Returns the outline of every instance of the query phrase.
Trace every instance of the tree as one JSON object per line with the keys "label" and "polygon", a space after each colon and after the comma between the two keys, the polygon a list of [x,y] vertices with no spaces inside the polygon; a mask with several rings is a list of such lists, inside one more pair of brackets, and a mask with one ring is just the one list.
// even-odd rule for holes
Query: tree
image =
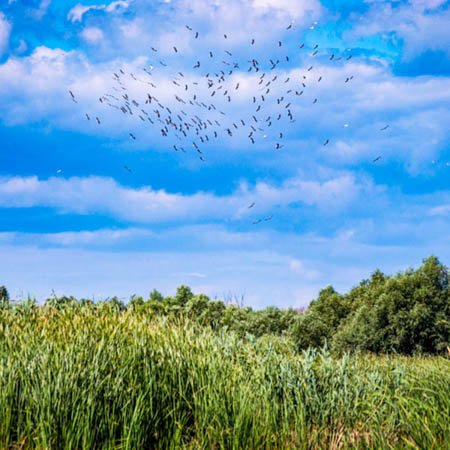
{"label": "tree", "polygon": [[177,292],[175,298],[176,302],[181,305],[184,305],[190,300],[194,297],[194,295],[191,290],[190,287],[182,285],[177,288]]}
{"label": "tree", "polygon": [[10,303],[10,299],[9,294],[6,287],[2,285],[0,287],[0,307],[8,307]]}
{"label": "tree", "polygon": [[162,302],[164,299],[163,295],[157,290],[155,289],[153,289],[149,296],[149,301],[154,302]]}
{"label": "tree", "polygon": [[422,265],[417,271],[409,270],[394,277],[379,279],[377,283],[369,283],[359,294],[358,306],[341,325],[334,338],[332,348],[338,352],[349,351],[367,351],[379,353],[393,352],[410,355],[416,353],[438,353],[444,351],[450,340],[450,298],[448,269],[433,256],[424,260]]}
{"label": "tree", "polygon": [[292,328],[292,334],[299,348],[303,349],[310,346],[319,347],[330,341],[343,319],[346,318],[350,311],[350,307],[345,297],[337,293],[332,286],[328,287],[320,291],[317,300],[312,301],[309,307],[305,313],[299,315]]}

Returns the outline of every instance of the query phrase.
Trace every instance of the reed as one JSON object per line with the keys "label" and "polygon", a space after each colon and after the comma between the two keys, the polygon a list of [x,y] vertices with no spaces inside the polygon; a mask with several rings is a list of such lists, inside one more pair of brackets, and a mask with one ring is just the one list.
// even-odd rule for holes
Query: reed
{"label": "reed", "polygon": [[132,310],[122,311],[106,306],[76,305],[67,308],[41,307],[28,304],[0,310],[0,448],[43,449],[176,449],[277,449],[356,448],[360,449],[401,448],[433,449],[450,448],[450,362],[444,358],[352,356],[335,359],[325,350],[298,353],[289,339],[277,337],[243,338],[224,330],[215,331],[186,320],[171,320],[148,316]]}

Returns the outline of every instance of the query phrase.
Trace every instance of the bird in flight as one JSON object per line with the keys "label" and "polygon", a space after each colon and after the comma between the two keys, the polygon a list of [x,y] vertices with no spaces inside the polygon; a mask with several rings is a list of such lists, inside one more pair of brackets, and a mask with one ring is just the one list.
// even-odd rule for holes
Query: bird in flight
{"label": "bird in flight", "polygon": [[[307,93],[307,84],[320,83],[323,79],[311,59],[304,67],[304,73],[297,78],[293,73],[280,68],[283,64],[293,62],[295,51],[289,52],[293,43],[286,40],[281,36],[273,42],[273,49],[279,54],[270,54],[265,58],[257,59],[257,54],[249,52],[256,41],[254,36],[247,36],[247,55],[244,60],[240,60],[236,51],[222,47],[219,52],[226,53],[225,60],[216,58],[220,48],[207,48],[204,53],[189,61],[173,61],[183,53],[182,40],[170,44],[172,57],[164,62],[158,58],[159,48],[149,46],[155,57],[153,64],[144,69],[146,78],[142,79],[118,67],[112,70],[113,90],[120,94],[103,93],[98,97],[102,107],[113,108],[132,119],[139,120],[139,125],[153,127],[163,136],[169,149],[186,152],[182,146],[184,141],[187,150],[190,141],[201,143],[205,154],[210,138],[230,138],[234,140],[242,133],[247,136],[251,143],[256,145],[259,140],[269,143],[270,148],[280,150],[288,133],[283,127],[295,121],[292,110],[295,103],[291,97],[299,97]],[[156,96],[159,88],[155,74],[158,69],[167,73],[173,68],[173,76],[169,78],[171,98],[176,100],[175,106]],[[252,111],[245,115],[237,115],[240,108],[229,112],[225,107],[243,99],[244,93],[248,92]],[[128,83],[144,83],[151,90],[141,98]],[[311,45],[301,41],[297,44],[300,49],[308,48],[308,54],[314,56],[320,52],[318,43]],[[338,53],[334,54],[320,56],[321,60],[336,61],[340,58]],[[87,120],[101,124],[100,119],[92,112],[85,114]],[[192,153],[205,162],[204,155],[195,143]],[[196,40],[200,34],[189,25],[183,25]],[[281,27],[281,31],[289,31],[295,27],[295,22]],[[128,129],[129,138],[137,141],[138,130],[133,133]],[[321,97],[316,94],[308,103],[316,104]],[[233,36],[222,32],[223,39],[232,41]],[[75,94],[69,90],[71,100],[78,104]],[[259,221],[271,220],[272,216],[261,216]],[[245,79],[241,72],[253,72]],[[350,59],[351,55],[345,52],[342,59]],[[207,74],[200,72],[207,65]],[[271,115],[264,114],[264,110],[271,110]],[[224,116],[219,123],[217,114]],[[349,74],[346,83],[354,77]],[[182,69],[190,67],[191,73]],[[254,201],[247,209],[255,207]],[[328,145],[329,138],[322,145]],[[387,130],[388,125],[380,130]],[[257,77],[252,76],[260,71]],[[101,120],[106,121],[106,116]]]}
{"label": "bird in flight", "polygon": [[75,100],[75,96],[71,90],[69,90],[69,93],[71,97],[73,102],[76,103],[77,103],[76,98]]}
{"label": "bird in flight", "polygon": [[376,157],[374,160],[373,158],[373,163],[375,163],[381,159],[381,156]]}
{"label": "bird in flight", "polygon": [[384,126],[384,127],[380,129],[380,131],[384,131],[388,129],[389,127],[389,125],[388,125]]}

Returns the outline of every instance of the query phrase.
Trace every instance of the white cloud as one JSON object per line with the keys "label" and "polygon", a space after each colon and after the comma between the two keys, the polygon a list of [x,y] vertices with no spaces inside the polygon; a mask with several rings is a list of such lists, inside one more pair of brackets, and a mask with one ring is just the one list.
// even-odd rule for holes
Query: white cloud
{"label": "white cloud", "polygon": [[39,7],[31,11],[33,16],[36,20],[40,20],[43,18],[47,11],[52,1],[53,0],[41,0]]}
{"label": "white cloud", "polygon": [[98,43],[102,41],[104,37],[103,31],[100,28],[96,27],[87,27],[86,29],[85,27],[81,33],[81,36],[86,42],[94,44]]}
{"label": "white cloud", "polygon": [[320,2],[313,0],[253,0],[252,7],[258,14],[282,15],[284,19],[288,18],[292,21],[302,23],[306,20],[311,20],[321,15],[322,9]]}
{"label": "white cloud", "polygon": [[[324,151],[340,163],[355,162],[374,157],[376,152],[405,163],[409,170],[438,157],[448,135],[448,103],[450,99],[450,79],[441,77],[396,78],[382,65],[357,60],[351,64],[334,66],[315,64],[303,96],[298,101],[294,96],[292,108],[297,119],[294,125],[283,124],[284,130],[296,140],[288,143],[306,151],[296,153],[296,158],[312,158],[314,154],[308,151],[312,146],[319,147],[326,138],[331,138],[329,146]],[[6,124],[19,124],[47,119],[54,126],[88,133],[129,139],[128,132],[132,131],[139,138],[134,144],[135,148],[145,148],[150,139],[156,148],[172,146],[161,138],[158,127],[144,126],[137,114],[129,116],[98,102],[98,98],[106,93],[114,93],[118,86],[111,75],[121,67],[127,74],[121,76],[130,96],[142,104],[150,87],[144,82],[150,79],[141,69],[150,65],[146,56],[130,61],[118,60],[92,65],[83,54],[39,46],[31,55],[24,58],[11,58],[0,67],[0,111]],[[240,82],[240,90],[234,94],[234,103],[223,105],[228,117],[222,120],[223,128],[230,127],[238,109],[241,117],[250,119],[253,112],[252,96],[260,94],[257,76],[250,74],[233,74],[223,88],[234,91],[235,83]],[[184,96],[184,86],[175,89],[170,72],[156,68],[152,77],[157,86],[153,92],[163,103],[176,111],[184,108],[174,100],[174,93]],[[249,149],[249,139],[244,131],[237,132],[230,143],[222,136],[216,147],[225,145],[232,150],[247,148],[246,154],[270,152],[275,145],[276,133],[267,131],[268,141],[261,140]],[[305,74],[307,65],[303,62],[299,68],[277,71],[280,81],[272,86],[271,101],[265,107],[268,115],[276,116],[280,111],[274,98],[283,94],[285,76],[297,81]],[[199,97],[208,100],[209,94],[204,77],[192,74],[190,65],[184,72],[186,81],[191,85],[195,82],[200,83],[196,90]],[[85,113],[102,118],[102,125],[86,121]],[[93,39],[99,38],[101,32],[93,27],[86,37]],[[78,104],[72,102],[67,90],[74,91]],[[378,132],[387,122],[391,128],[385,133]],[[199,112],[206,121],[213,112]],[[345,130],[341,127],[344,122],[351,122],[351,127]],[[349,84],[343,83],[350,74],[355,77]],[[318,105],[310,106],[315,96],[319,99]],[[412,132],[417,145],[410,145]],[[320,84],[315,81],[320,73],[323,78]],[[131,72],[137,75],[139,82],[132,79]],[[281,153],[278,160],[284,158]]]}
{"label": "white cloud", "polygon": [[114,1],[109,4],[101,4],[95,5],[85,6],[79,3],[72,8],[69,12],[67,18],[73,23],[82,21],[84,14],[91,10],[106,11],[104,12],[110,13],[119,12],[129,7],[131,1],[125,0]]}
{"label": "white cloud", "polygon": [[288,179],[279,187],[260,182],[253,189],[243,186],[230,196],[216,196],[210,193],[200,192],[191,195],[175,194],[160,190],[156,191],[148,187],[133,189],[121,186],[111,179],[96,177],[63,179],[55,178],[40,180],[36,177],[23,178],[19,177],[0,179],[0,206],[19,208],[39,206],[54,208],[63,213],[91,214],[95,213],[108,215],[137,223],[155,223],[168,221],[207,220],[226,219],[250,214],[247,207],[254,199],[258,199],[258,205],[251,213],[266,214],[274,207],[285,207],[295,203],[316,207],[331,213],[344,210],[352,205],[360,195],[369,195],[377,190],[369,183],[358,183],[352,175],[346,174],[323,182],[304,180],[300,178]]}
{"label": "white cloud", "polygon": [[404,50],[402,56],[405,60],[409,60],[428,49],[445,51],[450,56],[450,48],[448,44],[450,37],[450,9],[439,10],[439,7],[447,3],[442,0],[413,0],[408,3],[402,4],[394,7],[391,2],[372,2],[370,11],[367,15],[363,16],[361,21],[351,34],[360,37],[384,33],[393,33],[404,41]]}
{"label": "white cloud", "polygon": [[429,214],[435,216],[447,216],[450,212],[450,204],[443,204],[445,205],[441,205],[433,207],[429,209]]}
{"label": "white cloud", "polygon": [[7,20],[5,15],[1,12],[0,13],[0,56],[6,51],[9,45],[9,41],[11,30],[11,25],[9,21]]}

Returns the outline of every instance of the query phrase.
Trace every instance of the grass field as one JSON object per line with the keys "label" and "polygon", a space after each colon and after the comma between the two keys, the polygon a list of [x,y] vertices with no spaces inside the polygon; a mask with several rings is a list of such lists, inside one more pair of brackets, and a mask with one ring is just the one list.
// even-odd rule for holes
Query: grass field
{"label": "grass field", "polygon": [[147,317],[131,310],[120,312],[110,308],[74,307],[61,310],[32,306],[0,310],[0,448],[78,449],[85,448],[135,449],[144,448],[234,449],[285,448],[301,449],[330,448],[402,448],[433,449],[450,448],[450,361],[444,358],[420,358],[357,356],[334,359],[325,350],[297,353],[288,338],[242,339],[230,332],[210,330],[182,320],[176,322]]}

